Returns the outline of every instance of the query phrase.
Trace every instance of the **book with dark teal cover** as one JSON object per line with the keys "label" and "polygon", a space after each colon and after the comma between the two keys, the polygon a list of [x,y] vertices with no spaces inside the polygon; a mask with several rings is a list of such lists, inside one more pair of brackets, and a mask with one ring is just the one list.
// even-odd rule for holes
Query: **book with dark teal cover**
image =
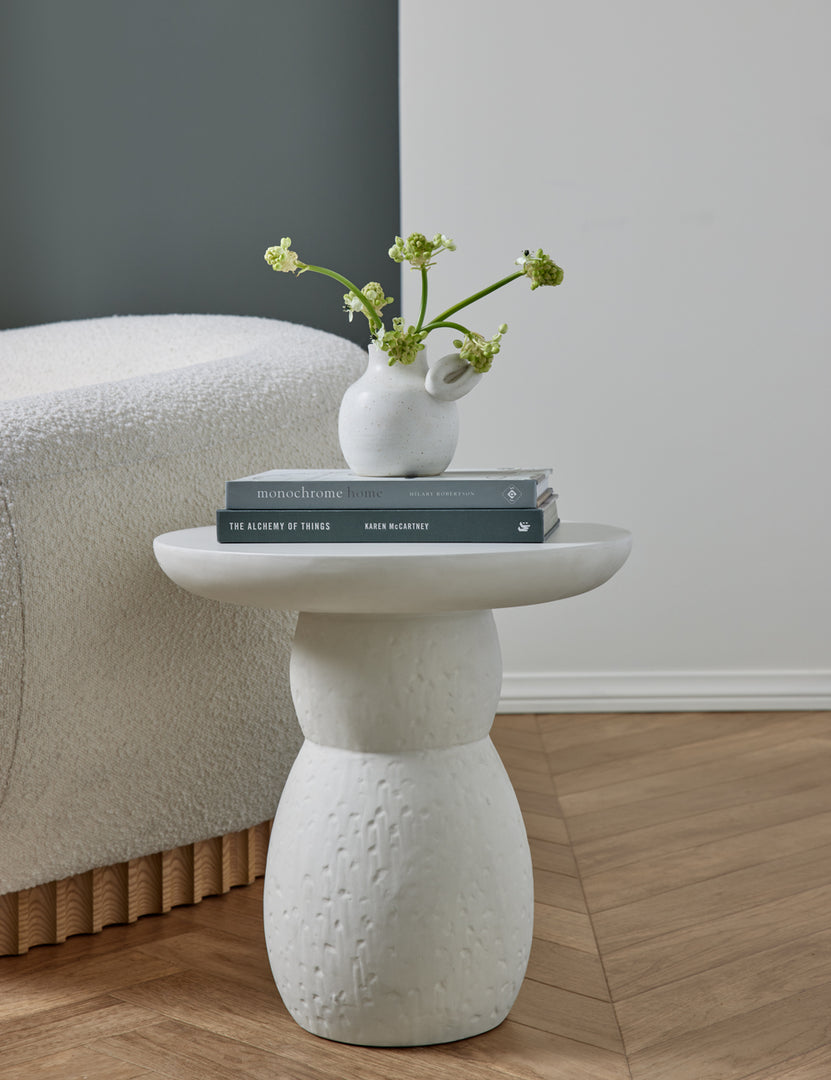
{"label": "book with dark teal cover", "polygon": [[552,495],[542,507],[493,509],[362,509],[268,510],[221,509],[217,511],[217,538],[220,543],[426,543],[542,543],[558,522],[556,498]]}

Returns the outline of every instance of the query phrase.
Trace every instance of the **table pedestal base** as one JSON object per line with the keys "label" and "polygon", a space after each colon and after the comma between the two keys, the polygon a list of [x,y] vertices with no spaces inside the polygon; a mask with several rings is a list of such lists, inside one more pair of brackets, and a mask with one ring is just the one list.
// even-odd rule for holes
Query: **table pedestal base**
{"label": "table pedestal base", "polygon": [[499,694],[502,660],[490,611],[430,616],[300,615],[292,658],[292,692],[306,740],[289,776],[274,823],[265,882],[265,933],[274,977],[286,1007],[297,1022],[312,1033],[342,1042],[381,1046],[419,1045],[460,1039],[487,1031],[504,1020],[519,991],[530,951],[533,914],[532,868],[523,821],[509,779],[488,736]]}

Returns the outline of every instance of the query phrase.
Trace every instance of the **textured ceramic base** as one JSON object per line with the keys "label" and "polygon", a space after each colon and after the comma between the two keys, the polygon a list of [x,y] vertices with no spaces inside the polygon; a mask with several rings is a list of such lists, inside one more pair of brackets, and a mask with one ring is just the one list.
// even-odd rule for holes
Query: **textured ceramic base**
{"label": "textured ceramic base", "polygon": [[487,1031],[505,1019],[517,995],[526,969],[532,936],[533,892],[530,854],[520,811],[505,770],[488,736],[498,695],[502,663],[490,611],[430,617],[301,615],[292,662],[292,690],[307,739],[292,769],[274,822],[265,881],[265,933],[275,981],[289,1013],[308,1031],[337,1041],[378,1046],[405,1046],[457,1040]]}
{"label": "textured ceramic base", "polygon": [[275,820],[266,876],[265,931],[274,977],[286,1007],[297,1022],[311,1033],[340,1041],[379,1046],[400,1046],[450,1041],[487,1031],[505,1019],[519,991],[530,949],[533,898],[528,847],[516,799],[489,738],[467,746],[399,754],[365,754],[306,743],[297,760]]}
{"label": "textured ceramic base", "polygon": [[300,611],[291,659],[292,694],[306,741],[287,783],[274,824],[267,868],[264,911],[267,943],[275,981],[291,1014],[309,1031],[338,1041],[381,1046],[417,1045],[465,1038],[495,1027],[506,1015],[520,987],[530,949],[533,901],[531,865],[522,819],[506,774],[488,738],[501,687],[500,651],[491,609],[554,601],[599,587],[625,563],[632,542],[628,532],[603,525],[562,523],[548,542],[538,545],[461,544],[220,545],[212,528],[185,530],[155,538],[155,555],[171,580],[199,595],[233,603]]}

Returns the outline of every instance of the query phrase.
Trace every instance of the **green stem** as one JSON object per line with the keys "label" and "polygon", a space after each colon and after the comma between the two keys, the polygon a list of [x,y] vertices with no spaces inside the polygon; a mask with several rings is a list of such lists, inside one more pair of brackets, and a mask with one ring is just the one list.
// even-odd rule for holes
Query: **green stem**
{"label": "green stem", "polygon": [[417,332],[421,330],[426,312],[428,289],[428,280],[426,267],[421,266],[422,288],[422,292],[421,305],[418,322],[416,328]]}
{"label": "green stem", "polygon": [[432,328],[437,324],[443,322],[449,316],[455,313],[465,307],[475,302],[524,275],[524,270],[520,270],[499,281],[464,300],[443,312],[428,324],[428,328]]}
{"label": "green stem", "polygon": [[382,326],[382,321],[377,311],[362,291],[345,277],[336,272],[323,267],[302,263],[298,265],[308,270],[328,276],[338,281],[359,298],[369,313],[370,329],[373,333]]}
{"label": "green stem", "polygon": [[423,329],[428,333],[436,329],[443,328],[456,329],[466,336],[470,336],[472,332],[466,327],[458,323],[444,320],[440,321],[435,320]]}

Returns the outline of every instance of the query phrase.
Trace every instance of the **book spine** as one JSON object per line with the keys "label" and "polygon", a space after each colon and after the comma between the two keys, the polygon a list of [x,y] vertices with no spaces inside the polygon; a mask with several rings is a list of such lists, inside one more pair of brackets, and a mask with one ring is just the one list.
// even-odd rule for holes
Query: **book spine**
{"label": "book spine", "polygon": [[342,543],[400,542],[419,543],[428,542],[541,543],[546,538],[543,511],[537,509],[453,510],[313,510],[303,511],[238,510],[225,508],[217,511],[217,538],[220,543]]}
{"label": "book spine", "polygon": [[290,482],[285,481],[267,482],[244,480],[225,481],[225,504],[228,509],[308,509],[443,508],[535,508],[538,496],[538,486],[534,479],[524,478],[516,480],[421,481],[417,484],[409,484],[406,479],[374,483],[370,480]]}

